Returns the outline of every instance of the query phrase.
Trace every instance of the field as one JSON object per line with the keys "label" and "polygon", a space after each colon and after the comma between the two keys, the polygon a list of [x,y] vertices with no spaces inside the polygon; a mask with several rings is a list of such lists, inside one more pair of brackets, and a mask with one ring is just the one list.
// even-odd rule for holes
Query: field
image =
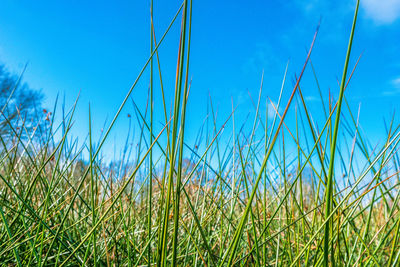
{"label": "field", "polygon": [[[288,98],[281,97],[288,73],[283,76],[280,98],[276,103],[262,98],[262,84],[258,96],[251,104],[253,111],[247,121],[235,120],[235,104],[222,124],[217,122],[213,101],[209,101],[208,113],[195,141],[185,139],[186,113],[191,107],[187,104],[190,93],[189,63],[190,59],[192,6],[191,1],[184,1],[170,25],[181,23],[180,41],[178,50],[174,98],[170,107],[170,99],[165,99],[158,50],[170,28],[158,39],[152,30],[150,55],[119,108],[99,139],[94,140],[91,123],[93,114],[88,110],[89,131],[82,147],[70,133],[74,123],[76,103],[69,109],[65,107],[60,121],[49,115],[39,127],[17,126],[8,121],[9,134],[0,136],[0,262],[2,266],[309,266],[400,266],[399,159],[400,126],[395,123],[395,115],[386,124],[386,135],[374,144],[361,129],[357,108],[350,105],[345,95],[351,94],[351,78],[356,74],[357,64],[350,66],[352,43],[357,24],[358,2],[354,15],[342,76],[338,82],[338,98],[320,96],[322,120],[314,120],[301,89],[301,81],[306,68],[312,69],[316,89],[321,91],[311,59],[314,43],[318,36],[318,27]],[[130,116],[140,134],[128,135],[125,148],[119,159],[109,164],[105,162],[102,149],[123,109],[131,99],[131,94],[145,71],[150,71],[149,96],[145,111],[137,107]],[[157,95],[163,99],[163,125],[161,130],[154,116],[153,98]],[[260,107],[267,101],[267,114],[262,114]],[[152,90],[155,83],[161,84],[161,91]],[[294,118],[294,123],[286,124],[287,116]],[[135,146],[128,145],[133,135]]]}

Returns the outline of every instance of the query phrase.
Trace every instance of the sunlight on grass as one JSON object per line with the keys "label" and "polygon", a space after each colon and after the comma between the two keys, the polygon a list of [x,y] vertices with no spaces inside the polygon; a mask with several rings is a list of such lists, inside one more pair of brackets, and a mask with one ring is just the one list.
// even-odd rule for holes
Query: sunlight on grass
{"label": "sunlight on grass", "polygon": [[[0,170],[0,261],[3,266],[256,266],[400,266],[399,236],[400,160],[399,154],[400,125],[396,125],[394,117],[386,124],[386,135],[380,143],[372,144],[359,125],[360,110],[355,114],[345,95],[351,93],[350,81],[356,71],[359,58],[353,67],[350,63],[352,42],[356,32],[358,0],[355,11],[337,99],[330,95],[328,99],[323,98],[316,70],[311,62],[313,47],[317,45],[319,25],[313,36],[302,67],[286,100],[282,91],[287,87],[288,64],[282,77],[279,100],[262,99],[263,75],[257,100],[253,102],[253,118],[248,121],[237,121],[235,104],[232,99],[232,111],[222,124],[217,123],[215,106],[210,98],[205,119],[195,140],[185,140],[185,128],[189,127],[186,115],[191,108],[189,103],[191,81],[189,77],[192,24],[192,1],[185,0],[160,39],[156,36],[151,4],[150,46],[148,58],[112,120],[98,141],[94,140],[92,129],[93,115],[89,106],[88,119],[89,131],[84,145],[80,147],[69,131],[73,127],[76,102],[63,116],[60,124],[55,123],[54,116],[39,126],[43,132],[38,139],[34,133],[39,127],[28,128],[14,125],[3,116],[4,123],[8,124],[9,134],[1,135]],[[137,146],[126,145],[123,157],[109,166],[100,157],[104,145],[128,100],[132,100],[134,111],[131,121],[141,134],[134,135]],[[180,17],[181,23],[173,103],[170,108],[164,93],[162,66],[158,50],[169,31]],[[323,115],[314,120],[301,88],[303,76],[311,74],[319,93],[318,104]],[[140,109],[131,95],[145,71],[150,72],[149,95],[145,111]],[[153,115],[161,111],[163,120],[161,130]],[[153,104],[157,95],[164,105],[155,109]],[[286,117],[294,118],[293,123],[285,121]],[[263,104],[267,105],[265,115],[261,108]]]}

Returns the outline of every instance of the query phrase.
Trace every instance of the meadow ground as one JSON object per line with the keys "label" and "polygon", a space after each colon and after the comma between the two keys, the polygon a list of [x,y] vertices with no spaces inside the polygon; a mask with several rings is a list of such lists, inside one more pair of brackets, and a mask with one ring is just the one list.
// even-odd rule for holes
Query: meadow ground
{"label": "meadow ground", "polygon": [[[358,5],[356,9],[337,99],[320,97],[324,119],[315,122],[301,91],[301,80],[306,68],[314,68],[310,59],[317,31],[288,99],[279,98],[277,104],[269,100],[266,115],[260,112],[262,86],[254,107],[253,117],[244,122],[236,121],[234,103],[231,114],[222,125],[217,123],[215,110],[210,99],[207,116],[195,141],[185,140],[187,100],[190,95],[189,65],[192,9],[191,2],[185,0],[171,24],[182,17],[174,99],[170,114],[164,95],[158,49],[168,31],[157,41],[151,33],[151,54],[113,119],[98,140],[93,140],[91,123],[93,114],[89,113],[89,132],[82,146],[69,134],[74,122],[75,105],[64,113],[60,123],[51,115],[38,127],[26,128],[22,116],[18,125],[8,124],[9,132],[0,136],[0,262],[2,266],[165,266],[310,266],[399,266],[399,196],[399,149],[400,132],[394,116],[386,125],[386,135],[380,143],[372,144],[359,125],[359,115],[346,99],[347,88],[357,65],[349,67],[353,36],[356,28]],[[152,105],[148,104],[145,110],[135,109],[131,119],[139,134],[128,134],[126,145],[118,161],[105,162],[102,148],[143,72],[150,69],[151,77],[148,103],[152,103],[155,93],[163,95],[164,120],[162,131],[155,131]],[[155,92],[152,85],[161,81],[161,92]],[[287,115],[295,118],[293,124],[285,124]],[[281,96],[286,80],[286,72],[282,81]],[[316,86],[319,91],[317,75],[313,72]],[[135,146],[129,145],[132,137]]]}

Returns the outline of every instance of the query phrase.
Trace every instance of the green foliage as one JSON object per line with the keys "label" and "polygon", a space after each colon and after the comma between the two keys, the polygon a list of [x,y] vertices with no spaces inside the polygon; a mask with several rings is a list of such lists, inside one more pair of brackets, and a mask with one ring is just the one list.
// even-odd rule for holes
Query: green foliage
{"label": "green foliage", "polygon": [[[10,137],[2,132],[0,139],[0,262],[4,266],[200,266],[400,266],[399,236],[400,164],[399,152],[400,128],[393,117],[388,126],[384,142],[371,145],[367,135],[360,131],[359,117],[348,104],[346,94],[352,92],[348,86],[358,61],[348,76],[351,41],[355,31],[355,17],[338,100],[320,98],[322,116],[315,122],[302,93],[301,81],[307,67],[312,67],[316,86],[320,90],[317,76],[311,61],[312,50],[318,34],[316,30],[302,70],[281,113],[283,91],[286,83],[287,67],[284,74],[278,104],[268,100],[265,115],[262,110],[262,83],[250,130],[245,122],[236,122],[234,103],[230,114],[222,124],[217,123],[213,103],[210,99],[205,121],[195,142],[185,139],[186,111],[190,111],[189,80],[192,4],[185,0],[161,38],[157,40],[151,20],[151,44],[150,55],[107,129],[97,143],[92,136],[92,114],[89,107],[89,131],[86,142],[80,148],[69,132],[73,124],[76,102],[58,125],[50,120],[40,143],[23,137],[17,129],[25,125],[9,119]],[[133,99],[134,117],[129,116],[141,132],[134,136],[136,146],[126,146],[120,159],[109,166],[101,156],[103,146],[139,80],[148,66],[150,70],[149,112],[140,110]],[[163,89],[161,65],[158,49],[180,13],[182,18],[173,108],[169,115]],[[159,79],[165,120],[160,130],[152,112],[160,112],[152,105],[157,73]],[[294,125],[286,124],[287,115],[296,119]],[[26,126],[26,135],[30,136],[35,129]],[[271,119],[270,110],[274,110],[275,114]]]}

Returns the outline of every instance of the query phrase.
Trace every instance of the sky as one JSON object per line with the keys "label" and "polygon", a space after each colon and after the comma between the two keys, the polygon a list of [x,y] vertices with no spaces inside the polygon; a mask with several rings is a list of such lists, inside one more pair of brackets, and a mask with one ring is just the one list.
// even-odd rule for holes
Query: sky
{"label": "sky", "polygon": [[[337,97],[339,90],[337,82],[341,77],[355,5],[355,1],[292,0],[288,1],[200,1],[194,0],[190,68],[191,88],[188,105],[186,138],[190,141],[194,139],[207,113],[207,102],[210,97],[217,113],[217,121],[221,124],[231,112],[231,100],[237,107],[237,120],[244,120],[249,112],[254,112],[251,98],[256,101],[263,75],[262,111],[264,115],[267,98],[277,101],[286,66],[288,65],[288,74],[282,100],[285,105],[291,91],[294,77],[300,72],[317,25],[321,20],[321,25],[311,58],[325,99],[331,94]],[[100,133],[105,121],[110,121],[150,54],[150,1],[49,1],[3,0],[0,12],[0,62],[13,72],[18,73],[29,63],[23,79],[33,88],[40,89],[45,95],[44,106],[52,107],[58,95],[66,100],[66,106],[71,106],[79,94],[79,99],[73,133],[81,139],[85,138],[88,128],[88,106],[90,102],[92,111],[94,132]],[[400,0],[362,0],[354,40],[350,64],[351,69],[361,54],[361,59],[347,91],[346,96],[355,112],[361,104],[360,122],[366,133],[378,140],[384,133],[383,118],[389,119],[395,110],[400,110]],[[168,105],[172,103],[180,25],[179,21],[174,24],[159,49],[161,65]],[[154,13],[155,36],[159,40],[182,2],[173,0],[154,0]],[[301,85],[315,120],[322,118],[318,93],[311,70],[308,67]],[[133,113],[133,104],[128,102],[111,134],[109,150],[113,143],[122,144],[127,131],[128,115]],[[143,112],[148,94],[149,72],[146,71],[131,95]],[[157,129],[161,129],[163,118],[159,90],[155,102]]]}

